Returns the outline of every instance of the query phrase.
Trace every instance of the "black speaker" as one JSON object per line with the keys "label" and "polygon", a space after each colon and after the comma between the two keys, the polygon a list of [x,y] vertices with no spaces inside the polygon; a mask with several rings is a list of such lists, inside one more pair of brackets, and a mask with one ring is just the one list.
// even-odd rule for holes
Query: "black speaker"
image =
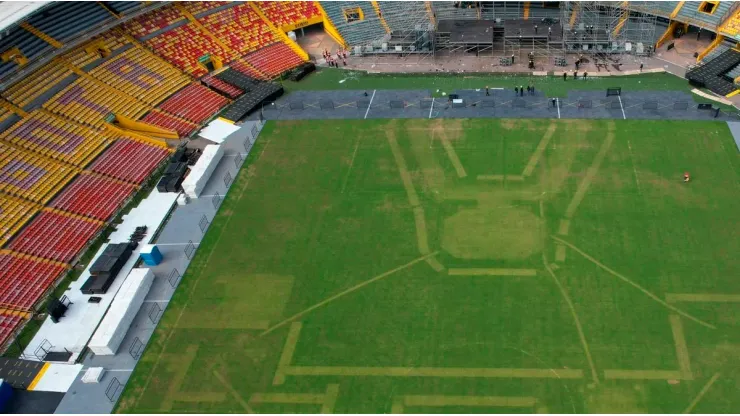
{"label": "black speaker", "polygon": [[55,298],[51,298],[47,306],[47,311],[53,323],[59,323],[60,318],[62,318],[67,310],[67,306],[62,303],[59,299]]}

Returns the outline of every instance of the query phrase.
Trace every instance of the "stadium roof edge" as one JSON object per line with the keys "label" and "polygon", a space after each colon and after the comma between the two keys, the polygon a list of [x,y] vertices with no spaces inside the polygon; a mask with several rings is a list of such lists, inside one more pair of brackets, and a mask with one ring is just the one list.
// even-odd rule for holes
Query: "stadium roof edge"
{"label": "stadium roof edge", "polygon": [[28,16],[52,3],[51,1],[2,1],[0,4],[0,30],[4,30],[10,28]]}

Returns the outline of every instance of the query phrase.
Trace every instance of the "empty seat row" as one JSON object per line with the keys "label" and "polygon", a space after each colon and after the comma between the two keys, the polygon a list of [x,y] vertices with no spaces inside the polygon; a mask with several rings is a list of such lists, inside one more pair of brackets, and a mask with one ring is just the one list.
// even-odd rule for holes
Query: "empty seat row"
{"label": "empty seat row", "polygon": [[22,255],[0,254],[0,308],[5,308],[23,311],[30,311],[48,289],[52,287],[56,280],[65,273],[66,269],[60,265],[37,259],[33,259]]}
{"label": "empty seat row", "polygon": [[197,17],[201,13],[205,12],[211,9],[222,6],[229,3],[226,1],[195,1],[191,2],[189,1],[187,2],[182,2],[181,4],[188,12]]}
{"label": "empty seat row", "polygon": [[225,82],[209,74],[200,80],[206,85],[222,94],[223,94],[233,99],[244,93],[242,89]]}
{"label": "empty seat row", "polygon": [[168,154],[167,149],[136,141],[129,139],[119,139],[90,165],[90,170],[131,183],[138,184],[142,183]]}
{"label": "empty seat row", "polygon": [[189,83],[190,79],[172,66],[144,49],[137,47],[133,47],[89,72],[89,74],[107,85],[116,89],[143,102],[153,105],[158,103]]}
{"label": "empty seat row", "polygon": [[2,96],[16,105],[22,108],[29,104],[35,99],[43,94],[62,79],[73,73],[67,68],[54,61],[43,66],[14,84],[2,93]]}
{"label": "empty seat row", "polygon": [[215,114],[229,103],[228,99],[199,84],[194,83],[180,91],[162,103],[159,108],[174,115],[199,124],[206,120]]}
{"label": "empty seat row", "polygon": [[108,138],[102,132],[62,119],[38,108],[27,115],[20,121],[4,132],[0,134],[0,139],[45,156],[49,157],[81,167],[85,166],[101,152],[108,145]]}
{"label": "empty seat row", "polygon": [[235,6],[207,16],[200,21],[208,30],[240,54],[251,52],[276,41],[276,36],[268,25],[248,3],[242,3]]}
{"label": "empty seat row", "polygon": [[315,1],[257,1],[258,6],[271,22],[280,27],[297,24],[305,21],[309,19],[321,16],[320,11]]}
{"label": "empty seat row", "polygon": [[97,2],[54,2],[41,13],[37,13],[33,15],[28,19],[28,23],[42,32],[60,42],[64,42],[73,38],[80,33],[88,29],[93,28],[106,21],[111,21],[115,18]]}
{"label": "empty seat row", "polygon": [[231,62],[230,67],[247,76],[255,79],[262,80],[266,80],[269,78],[264,74],[263,74],[257,70],[243,59]]}
{"label": "empty seat row", "polygon": [[[51,45],[31,33],[20,27],[16,27],[8,30],[0,40],[0,51],[5,51],[14,48],[18,48],[22,55],[31,60],[38,57],[43,53],[54,49]],[[20,68],[14,61],[9,61],[4,63],[0,61],[0,79],[5,78]]]}
{"label": "empty seat row", "polygon": [[105,122],[105,118],[111,113],[124,115],[131,118],[138,119],[149,109],[145,104],[121,94],[103,84],[87,78],[81,77],[58,93],[44,104],[44,108],[77,122],[94,126],[102,126]]}
{"label": "empty seat row", "polygon": [[61,190],[63,186],[71,180],[76,174],[76,170],[65,165],[54,162],[37,154],[19,149],[0,143],[0,191],[10,195],[41,203],[45,203]]}
{"label": "empty seat row", "polygon": [[[350,46],[363,45],[382,39],[386,35],[386,31],[370,2],[356,1],[344,1],[340,2],[326,1],[319,1],[322,7],[332,22],[343,38]],[[360,9],[363,15],[363,20],[352,21],[348,21],[345,15],[345,11],[351,9]],[[477,12],[472,9],[453,8],[453,2],[433,2],[434,6],[443,5],[447,5],[454,10],[471,10],[477,19]],[[437,12],[438,19],[442,19],[439,12]]]}
{"label": "empty seat row", "polygon": [[137,1],[104,1],[102,3],[115,13],[119,15],[123,15],[128,14],[142,7],[142,3]]}
{"label": "empty seat row", "polygon": [[124,24],[124,29],[135,37],[140,38],[165,28],[185,18],[176,7],[172,5],[168,5],[135,18]]}
{"label": "empty seat row", "polygon": [[194,76],[199,77],[208,73],[205,67],[199,63],[199,59],[207,55],[216,56],[224,62],[230,62],[235,56],[233,52],[223,49],[219,44],[203,33],[191,23],[167,32],[146,41],[147,45],[176,67]]}
{"label": "empty seat row", "polygon": [[285,72],[298,66],[304,62],[301,57],[296,54],[287,44],[279,42],[263,48],[255,52],[248,55],[242,59],[250,64],[261,72],[265,74],[270,78],[274,78]]}
{"label": "empty seat row", "polygon": [[8,248],[15,251],[32,255],[38,257],[68,263],[72,262],[76,256],[101,228],[100,222],[83,218],[69,214],[65,215],[55,212],[43,211],[9,243]]}
{"label": "empty seat row", "polygon": [[180,137],[188,137],[199,125],[157,109],[154,109],[145,116],[141,121],[160,127],[176,131]]}
{"label": "empty seat row", "polygon": [[34,204],[18,198],[14,198],[4,194],[0,194],[0,228],[0,248],[24,225],[38,212],[38,207]]}
{"label": "empty seat row", "polygon": [[83,172],[58,195],[52,202],[50,206],[58,209],[104,221],[108,220],[120,208],[124,202],[136,189],[135,185],[111,179],[89,172]]}

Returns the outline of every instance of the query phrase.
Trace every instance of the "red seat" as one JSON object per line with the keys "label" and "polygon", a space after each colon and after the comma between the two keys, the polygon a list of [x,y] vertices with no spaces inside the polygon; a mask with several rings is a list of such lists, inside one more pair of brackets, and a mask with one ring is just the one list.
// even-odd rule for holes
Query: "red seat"
{"label": "red seat", "polygon": [[26,311],[31,310],[44,294],[65,271],[64,267],[46,262],[19,257],[3,253],[0,257],[0,308],[5,308]]}
{"label": "red seat", "polygon": [[94,161],[90,169],[95,172],[136,184],[140,184],[156,167],[168,154],[167,149],[128,139],[119,139]]}
{"label": "red seat", "polygon": [[109,219],[114,213],[135,190],[135,186],[89,173],[82,173],[52,202],[51,206],[66,211],[104,221]]}

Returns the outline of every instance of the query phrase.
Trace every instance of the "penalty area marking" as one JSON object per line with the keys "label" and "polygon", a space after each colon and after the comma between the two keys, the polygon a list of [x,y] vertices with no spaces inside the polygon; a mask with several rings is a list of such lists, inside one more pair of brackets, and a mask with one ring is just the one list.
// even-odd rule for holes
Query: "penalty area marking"
{"label": "penalty area marking", "polygon": [[740,295],[736,294],[674,294],[670,293],[666,295],[666,301],[670,303],[679,302],[701,302],[724,303],[731,303],[740,302]]}
{"label": "penalty area marking", "polygon": [[330,366],[292,366],[284,369],[285,374],[296,376],[343,376],[366,377],[424,377],[447,378],[517,378],[566,379],[581,379],[584,375],[582,370],[576,369],[548,369],[526,368],[461,368],[439,367],[352,367]]}
{"label": "penalty area marking", "polygon": [[449,406],[468,407],[501,407],[524,408],[533,408],[537,403],[537,399],[533,397],[482,396],[454,396],[432,395],[407,395],[393,398],[392,413],[397,414],[403,413],[406,407],[445,407]]}

